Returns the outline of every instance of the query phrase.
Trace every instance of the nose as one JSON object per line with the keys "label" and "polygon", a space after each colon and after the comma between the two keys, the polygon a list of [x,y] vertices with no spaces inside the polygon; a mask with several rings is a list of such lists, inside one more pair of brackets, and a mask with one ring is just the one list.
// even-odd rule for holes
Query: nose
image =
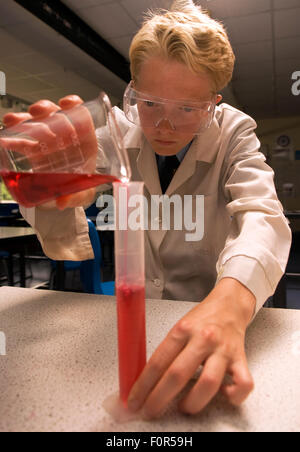
{"label": "nose", "polygon": [[158,128],[175,131],[176,129],[172,122],[171,123],[170,119],[165,117],[166,118],[162,118],[156,122],[155,127]]}

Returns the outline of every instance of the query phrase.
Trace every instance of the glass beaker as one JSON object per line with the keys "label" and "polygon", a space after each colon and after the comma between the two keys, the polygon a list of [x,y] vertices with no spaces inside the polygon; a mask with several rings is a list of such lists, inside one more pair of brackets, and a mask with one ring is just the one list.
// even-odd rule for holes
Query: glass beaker
{"label": "glass beaker", "polygon": [[61,197],[110,182],[130,180],[131,172],[127,154],[123,144],[123,140],[108,96],[102,92],[97,99],[82,104],[70,109],[56,112],[43,119],[33,119],[2,130],[0,134],[0,174],[14,199],[20,204],[26,207],[33,207]]}

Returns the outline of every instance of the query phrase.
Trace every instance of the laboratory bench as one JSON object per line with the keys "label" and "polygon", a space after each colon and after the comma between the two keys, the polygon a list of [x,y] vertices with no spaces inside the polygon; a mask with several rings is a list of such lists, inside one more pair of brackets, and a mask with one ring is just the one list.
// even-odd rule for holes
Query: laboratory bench
{"label": "laboratory bench", "polygon": [[[139,418],[121,424],[104,409],[103,403],[110,395],[118,392],[118,370],[116,302],[114,297],[7,287],[1,287],[0,295],[0,432],[210,432],[221,432],[300,431],[300,310],[262,308],[248,329],[246,337],[246,351],[250,370],[255,382],[255,389],[240,408],[232,406],[221,395],[217,395],[203,411],[194,417],[179,413],[174,401],[161,419],[149,421]],[[194,307],[196,303],[164,300],[146,300],[147,322],[147,349],[149,357],[177,320]]]}

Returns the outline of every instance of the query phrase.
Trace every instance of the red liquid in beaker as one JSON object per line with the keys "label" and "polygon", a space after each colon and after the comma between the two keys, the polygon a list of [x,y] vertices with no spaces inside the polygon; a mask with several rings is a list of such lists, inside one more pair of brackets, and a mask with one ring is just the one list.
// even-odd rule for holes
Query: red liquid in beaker
{"label": "red liquid in beaker", "polygon": [[142,286],[124,284],[116,287],[118,320],[118,324],[119,364],[119,374],[120,398],[126,406],[129,393],[133,385],[141,373],[146,363],[146,342],[145,319],[145,288]]}
{"label": "red liquid in beaker", "polygon": [[26,207],[33,207],[63,196],[78,192],[107,183],[118,181],[118,179],[110,175],[88,174],[64,173],[40,173],[18,172],[3,172],[0,173],[8,189],[15,200],[20,204]]}

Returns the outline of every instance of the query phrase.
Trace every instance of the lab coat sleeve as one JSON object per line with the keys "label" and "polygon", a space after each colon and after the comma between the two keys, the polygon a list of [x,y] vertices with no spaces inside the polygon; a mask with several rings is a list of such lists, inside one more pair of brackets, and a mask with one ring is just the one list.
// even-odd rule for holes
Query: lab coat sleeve
{"label": "lab coat sleeve", "polygon": [[28,223],[32,226],[35,231],[43,249],[45,255],[54,260],[71,260],[80,261],[94,258],[93,250],[90,242],[89,235],[88,226],[84,209],[80,207],[67,209],[63,211],[55,209],[50,210],[45,210],[38,207],[32,208],[27,208],[20,206],[21,213]]}
{"label": "lab coat sleeve", "polygon": [[255,134],[256,123],[252,118],[246,116],[237,124],[230,124],[234,131],[228,143],[229,151],[225,160],[225,168],[223,180],[223,191],[227,201],[227,210],[232,219],[230,231],[223,249],[219,256],[217,263],[217,282],[224,277],[231,277],[237,279],[251,291],[256,298],[256,314],[266,301],[274,292],[286,268],[291,242],[291,231],[283,212],[282,206],[277,196],[274,184],[274,172],[265,162],[265,156],[259,151],[260,143]]}

